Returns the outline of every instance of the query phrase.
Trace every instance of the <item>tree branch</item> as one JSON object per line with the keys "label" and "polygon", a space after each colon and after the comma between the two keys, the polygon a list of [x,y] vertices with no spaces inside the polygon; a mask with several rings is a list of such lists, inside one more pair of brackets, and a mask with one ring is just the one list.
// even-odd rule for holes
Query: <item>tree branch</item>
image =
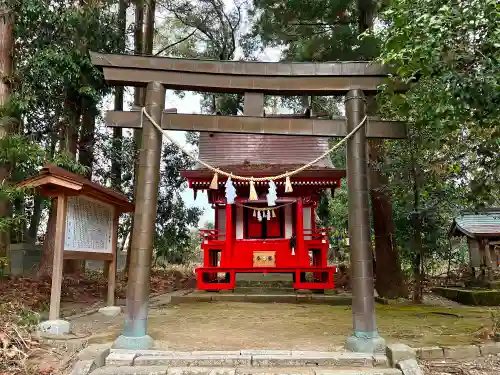
{"label": "tree branch", "polygon": [[198,30],[196,27],[193,31],[183,38],[162,48],[162,49],[153,55],[154,56],[158,56],[167,50],[187,40],[193,36]]}

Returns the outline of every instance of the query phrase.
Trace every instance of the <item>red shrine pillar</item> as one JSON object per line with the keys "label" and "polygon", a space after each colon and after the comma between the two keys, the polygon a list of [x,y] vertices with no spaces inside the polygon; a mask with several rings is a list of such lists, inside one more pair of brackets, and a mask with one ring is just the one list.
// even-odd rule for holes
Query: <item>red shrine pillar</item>
{"label": "red shrine pillar", "polygon": [[296,227],[297,249],[297,254],[299,258],[299,266],[308,266],[309,264],[308,259],[305,258],[308,256],[305,251],[304,231],[303,212],[303,202],[302,198],[297,200],[297,208]]}
{"label": "red shrine pillar", "polygon": [[225,239],[225,244],[223,260],[224,265],[222,266],[226,266],[231,263],[232,256],[234,232],[232,214],[233,216],[233,204],[226,204],[225,209],[226,228]]}

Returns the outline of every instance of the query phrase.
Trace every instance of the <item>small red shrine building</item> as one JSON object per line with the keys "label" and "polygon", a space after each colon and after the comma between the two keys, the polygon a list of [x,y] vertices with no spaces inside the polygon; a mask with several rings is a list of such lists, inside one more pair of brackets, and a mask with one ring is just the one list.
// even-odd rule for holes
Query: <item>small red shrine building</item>
{"label": "small red shrine building", "polygon": [[[333,276],[336,267],[326,265],[329,245],[327,229],[316,227],[316,209],[322,189],[334,189],[340,186],[341,178],[345,176],[345,170],[335,169],[328,157],[305,170],[291,177],[293,192],[285,193],[285,179],[276,181],[277,195],[276,206],[268,207],[266,196],[268,192],[268,182],[254,182],[258,200],[249,200],[250,182],[233,179],[237,195],[234,204],[226,204],[225,191],[226,178],[219,176],[218,189],[209,189],[214,173],[202,166],[181,172],[196,195],[198,191],[207,191],[209,201],[214,211],[214,230],[200,230],[202,238],[203,266],[196,269],[198,290],[219,290],[235,288],[236,273],[247,273],[251,272],[268,273],[273,272],[294,274],[294,289],[330,289],[334,287]],[[199,158],[210,165],[236,175],[256,178],[276,175],[293,170],[310,162],[325,152],[329,148],[328,139],[319,137],[217,133],[201,133],[199,141]]]}

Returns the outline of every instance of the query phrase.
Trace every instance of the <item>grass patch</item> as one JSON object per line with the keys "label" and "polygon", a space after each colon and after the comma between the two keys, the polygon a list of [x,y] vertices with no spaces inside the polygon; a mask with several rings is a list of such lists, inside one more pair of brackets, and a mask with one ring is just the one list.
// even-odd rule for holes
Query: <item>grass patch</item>
{"label": "grass patch", "polygon": [[[238,350],[244,348],[311,350],[334,350],[344,345],[347,338],[352,332],[352,311],[350,306],[343,306],[258,303],[213,302],[182,304],[150,311],[149,332],[157,342],[158,347],[174,350]],[[491,327],[491,309],[482,309],[467,307],[459,307],[453,308],[403,304],[377,305],[377,322],[380,333],[388,343],[401,342],[414,347],[423,346],[473,344],[481,341],[476,333],[483,327]],[[122,329],[121,324],[100,335],[99,342],[113,341]]]}

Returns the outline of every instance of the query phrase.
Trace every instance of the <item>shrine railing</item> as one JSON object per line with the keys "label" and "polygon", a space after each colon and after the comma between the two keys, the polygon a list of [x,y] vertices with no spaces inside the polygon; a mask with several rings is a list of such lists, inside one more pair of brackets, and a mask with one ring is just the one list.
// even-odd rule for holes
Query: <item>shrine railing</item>
{"label": "shrine railing", "polygon": [[199,230],[200,236],[205,241],[220,241],[225,240],[225,233],[215,229],[201,229]]}
{"label": "shrine railing", "polygon": [[305,241],[312,240],[328,240],[329,232],[333,231],[335,229],[333,228],[316,228],[312,229],[304,229],[304,239]]}

